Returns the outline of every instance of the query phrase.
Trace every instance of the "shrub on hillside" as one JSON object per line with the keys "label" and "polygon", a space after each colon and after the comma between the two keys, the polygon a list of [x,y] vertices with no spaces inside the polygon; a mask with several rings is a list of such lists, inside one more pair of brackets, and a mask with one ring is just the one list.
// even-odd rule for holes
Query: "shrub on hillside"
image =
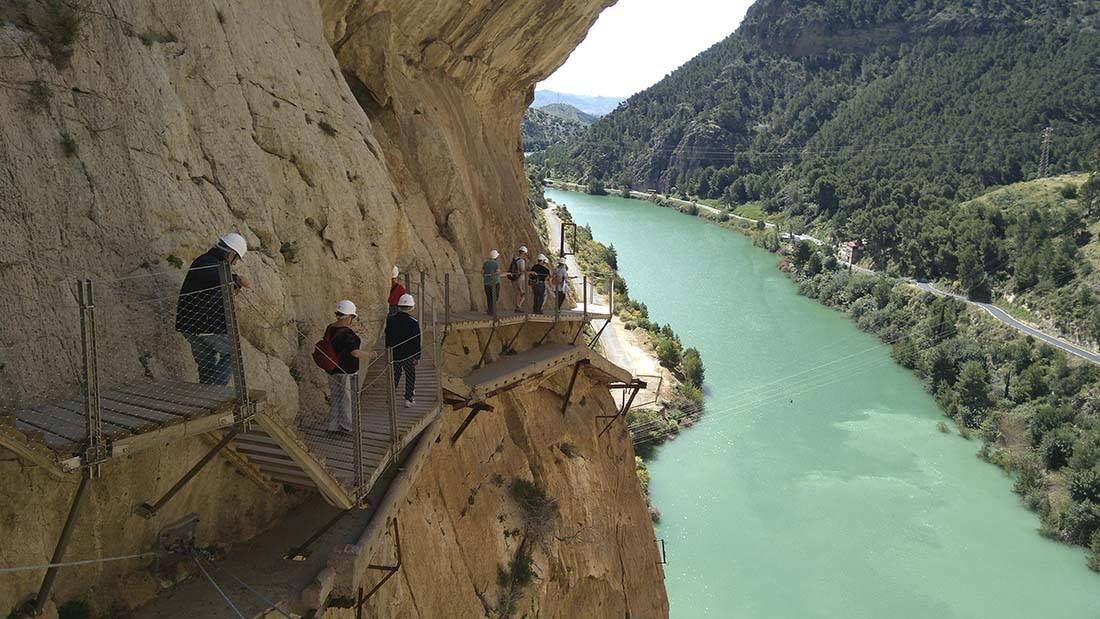
{"label": "shrub on hillside", "polygon": [[1066,465],[1072,455],[1073,446],[1077,436],[1073,428],[1069,426],[1060,426],[1044,436],[1039,449],[1040,454],[1047,469],[1057,471]]}

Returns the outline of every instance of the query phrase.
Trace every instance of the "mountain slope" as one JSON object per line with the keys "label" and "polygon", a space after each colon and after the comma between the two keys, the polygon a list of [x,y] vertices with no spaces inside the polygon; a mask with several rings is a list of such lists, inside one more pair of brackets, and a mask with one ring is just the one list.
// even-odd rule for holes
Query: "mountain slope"
{"label": "mountain slope", "polygon": [[552,146],[565,143],[580,136],[584,131],[586,126],[575,120],[569,119],[534,108],[529,108],[524,115],[521,127],[521,135],[524,151],[530,153],[545,151]]}
{"label": "mountain slope", "polygon": [[[591,175],[615,182],[672,189],[735,203],[763,199],[771,210],[783,209],[812,220],[847,216],[868,205],[915,204],[920,197],[971,198],[987,187],[1026,180],[1038,171],[1040,131],[1048,125],[1054,127],[1053,171],[1081,170],[1100,133],[1098,8],[1095,4],[1047,0],[1022,6],[1007,2],[970,0],[870,3],[854,0],[760,0],[750,10],[742,27],[732,35],[595,124],[585,138],[547,158],[553,171],[580,179]],[[829,179],[824,197],[815,192],[816,181]]]}
{"label": "mountain slope", "polygon": [[588,114],[574,106],[563,103],[554,103],[539,108],[541,111],[563,119],[575,121],[586,127],[594,123],[600,115]]}
{"label": "mountain slope", "polygon": [[541,89],[536,91],[532,107],[541,108],[549,105],[558,103],[570,105],[586,113],[597,116],[605,115],[612,111],[624,100],[620,97],[597,96],[581,95]]}

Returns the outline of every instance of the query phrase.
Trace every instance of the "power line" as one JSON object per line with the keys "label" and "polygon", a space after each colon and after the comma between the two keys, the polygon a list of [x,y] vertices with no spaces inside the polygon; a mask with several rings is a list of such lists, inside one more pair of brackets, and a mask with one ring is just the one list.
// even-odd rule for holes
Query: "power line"
{"label": "power line", "polygon": [[210,575],[196,556],[192,553],[192,559],[203,575],[213,587],[225,603],[239,619],[245,619],[244,616],[224,591]]}

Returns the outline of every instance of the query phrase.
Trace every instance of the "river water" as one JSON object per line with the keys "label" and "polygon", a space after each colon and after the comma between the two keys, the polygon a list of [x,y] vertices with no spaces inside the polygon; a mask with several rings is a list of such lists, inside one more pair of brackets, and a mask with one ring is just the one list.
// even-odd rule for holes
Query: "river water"
{"label": "river water", "polygon": [[875,337],[862,333],[843,315],[797,295],[795,286],[775,268],[775,258],[737,233],[647,202],[548,190],[547,197],[567,205],[578,223],[590,225],[597,239],[614,245],[633,297],[647,304],[652,320],[671,324],[686,345],[698,347],[705,362],[707,413],[699,424],[660,448],[650,465],[652,500],[664,516],[655,533],[667,542],[666,584],[673,618],[726,617],[750,619],[855,618],[1100,618],[1100,576],[1086,569],[1086,553],[1039,537],[1037,517],[1019,504],[1010,479],[975,456],[980,443],[936,430],[942,415],[916,378],[892,362],[888,351]]}

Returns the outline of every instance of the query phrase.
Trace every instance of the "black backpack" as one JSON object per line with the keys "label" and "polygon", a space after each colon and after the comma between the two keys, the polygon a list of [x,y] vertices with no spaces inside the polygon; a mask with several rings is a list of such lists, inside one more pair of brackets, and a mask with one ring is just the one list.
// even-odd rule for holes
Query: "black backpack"
{"label": "black backpack", "polygon": [[512,281],[518,280],[520,275],[519,264],[520,257],[514,257],[511,261],[508,271],[507,278]]}

